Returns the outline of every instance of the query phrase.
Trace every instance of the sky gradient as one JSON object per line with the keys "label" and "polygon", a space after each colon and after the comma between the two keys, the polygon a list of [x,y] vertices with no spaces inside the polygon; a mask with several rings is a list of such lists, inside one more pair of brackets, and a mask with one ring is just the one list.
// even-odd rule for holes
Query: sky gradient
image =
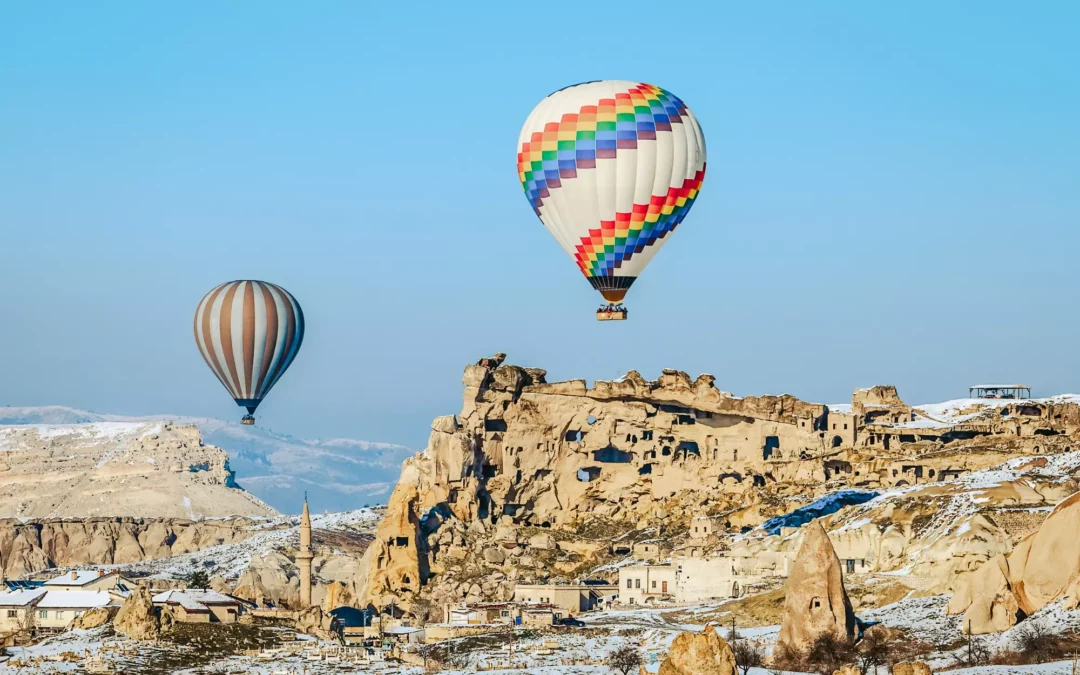
{"label": "sky gradient", "polygon": [[[203,363],[192,339],[191,316],[204,292],[235,277],[265,279],[289,289],[304,306],[308,335],[296,361],[259,410],[260,425],[306,437],[345,436],[423,446],[431,417],[459,411],[462,367],[484,355],[507,351],[510,362],[549,369],[550,378],[610,379],[635,368],[650,378],[666,367],[715,374],[718,387],[739,394],[790,393],[819,402],[847,402],[854,387],[891,383],[909,403],[960,397],[975,381],[1020,380],[1040,395],[1080,390],[1077,349],[1080,228],[1080,44],[1075,40],[1080,4],[1063,2],[759,3],[691,2],[420,3],[20,3],[0,2],[0,405],[65,404],[101,412],[237,417],[242,414]],[[638,78],[682,97],[699,119],[708,142],[709,170],[695,207],[628,296],[629,322],[599,325],[591,314],[600,299],[533,215],[515,175],[515,141],[525,116],[547,93],[577,81]]]}

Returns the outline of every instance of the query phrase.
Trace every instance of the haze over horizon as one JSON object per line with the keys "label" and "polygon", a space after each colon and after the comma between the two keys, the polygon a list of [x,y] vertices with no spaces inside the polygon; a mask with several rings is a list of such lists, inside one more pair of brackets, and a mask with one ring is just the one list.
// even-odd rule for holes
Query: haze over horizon
{"label": "haze over horizon", "polygon": [[[1078,391],[1075,251],[1080,243],[1080,91],[1075,83],[1077,6],[1069,3],[953,5],[919,2],[890,7],[847,2],[782,8],[688,1],[670,9],[632,1],[613,6],[547,2],[542,15],[568,19],[539,31],[535,7],[466,4],[438,7],[233,3],[223,6],[5,6],[0,9],[0,127],[6,130],[0,173],[0,221],[6,253],[1,269],[0,406],[62,405],[122,415],[174,414],[237,420],[242,414],[203,363],[192,339],[191,317],[202,294],[228,278],[260,278],[280,284],[298,297],[308,321],[304,349],[256,414],[260,425],[304,438],[347,437],[424,447],[432,417],[459,412],[463,366],[500,350],[515,364],[546,368],[550,379],[614,379],[633,369],[652,379],[665,367],[716,375],[718,388],[742,395],[789,393],[819,403],[847,402],[854,388],[893,383],[909,404],[962,397],[977,381],[1021,381],[1039,396]],[[514,172],[515,141],[526,116],[543,96],[568,84],[600,78],[638,78],[681,96],[702,123],[709,151],[709,169],[694,210],[626,298],[631,319],[612,326],[592,319],[598,298],[530,211]],[[669,31],[650,40],[641,30],[659,12]]]}

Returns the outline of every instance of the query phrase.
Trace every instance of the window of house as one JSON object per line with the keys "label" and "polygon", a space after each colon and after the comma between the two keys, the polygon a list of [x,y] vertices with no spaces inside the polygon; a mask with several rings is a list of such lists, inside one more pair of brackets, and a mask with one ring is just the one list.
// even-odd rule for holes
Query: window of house
{"label": "window of house", "polygon": [[64,612],[58,609],[55,613],[55,618],[60,619],[64,618]]}
{"label": "window of house", "polygon": [[39,618],[43,619],[47,619],[48,617],[48,611],[46,610],[41,610],[39,613]]}
{"label": "window of house", "polygon": [[652,587],[653,588],[655,589],[657,585],[657,583],[654,579],[651,583]]}
{"label": "window of house", "polygon": [[845,561],[846,563],[846,573],[854,573],[855,569],[855,560],[850,559]]}
{"label": "window of house", "polygon": [[846,423],[843,424],[843,429],[846,430],[848,429],[848,424]]}
{"label": "window of house", "polygon": [[507,610],[502,610],[501,615],[504,617],[508,617],[509,615],[509,611]]}
{"label": "window of house", "polygon": [[7,610],[7,617],[10,618],[16,618],[17,616],[17,611],[15,610]]}
{"label": "window of house", "polygon": [[632,581],[631,579],[627,579],[626,583],[626,587],[629,589],[633,588],[632,587]]}
{"label": "window of house", "polygon": [[635,587],[636,589],[640,589],[640,579],[635,579]]}

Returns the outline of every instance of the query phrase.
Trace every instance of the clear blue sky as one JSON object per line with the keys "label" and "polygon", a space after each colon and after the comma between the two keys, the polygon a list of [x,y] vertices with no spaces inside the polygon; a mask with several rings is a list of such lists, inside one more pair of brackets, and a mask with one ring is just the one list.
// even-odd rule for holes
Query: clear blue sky
{"label": "clear blue sky", "polygon": [[[306,437],[348,436],[423,445],[432,416],[459,411],[462,366],[493,351],[508,351],[511,362],[547,368],[552,378],[608,379],[633,368],[655,377],[663,366],[716,374],[719,387],[741,394],[789,392],[814,401],[846,401],[854,387],[892,382],[911,403],[961,396],[975,380],[1021,380],[1041,394],[1080,390],[1078,297],[1080,234],[1080,6],[1072,2],[597,2],[31,3],[3,0],[0,11],[0,405],[68,404],[103,412],[195,414],[237,419],[241,414],[200,359],[191,335],[191,315],[202,294],[225,279],[260,278],[284,285],[303,303],[309,325],[303,351],[260,410],[261,424]],[[514,147],[521,122],[542,96],[569,83],[602,78],[640,79],[674,91],[696,112],[708,140],[709,172],[695,209],[628,296],[631,321],[599,325],[591,315],[599,299],[532,214],[516,180]]]}

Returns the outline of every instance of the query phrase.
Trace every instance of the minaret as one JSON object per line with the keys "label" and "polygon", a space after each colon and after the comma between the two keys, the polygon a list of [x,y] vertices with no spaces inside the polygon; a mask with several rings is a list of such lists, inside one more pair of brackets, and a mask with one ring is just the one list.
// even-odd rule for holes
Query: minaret
{"label": "minaret", "polygon": [[311,604],[311,564],[314,556],[311,550],[311,524],[306,491],[300,525],[300,545],[296,557],[300,578],[300,608],[308,608]]}

